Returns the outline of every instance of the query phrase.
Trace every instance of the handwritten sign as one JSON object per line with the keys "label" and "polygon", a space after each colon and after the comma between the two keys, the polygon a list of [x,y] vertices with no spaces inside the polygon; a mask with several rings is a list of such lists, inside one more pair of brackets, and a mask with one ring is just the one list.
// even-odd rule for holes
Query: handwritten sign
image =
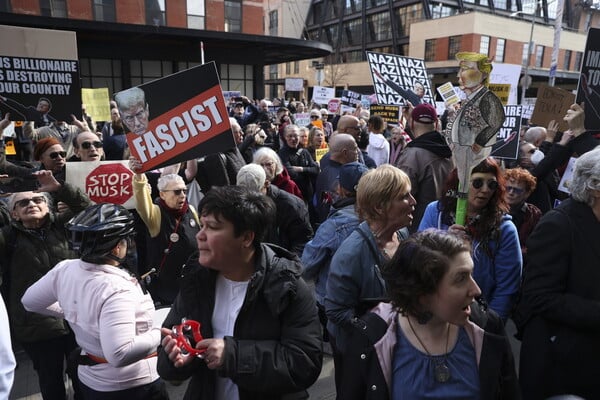
{"label": "handwritten sign", "polygon": [[551,120],[554,120],[559,123],[559,131],[565,131],[569,128],[563,118],[569,108],[575,101],[575,95],[568,91],[556,87],[542,86],[538,89],[538,94],[534,109],[531,117],[530,122],[537,125],[546,127]]}

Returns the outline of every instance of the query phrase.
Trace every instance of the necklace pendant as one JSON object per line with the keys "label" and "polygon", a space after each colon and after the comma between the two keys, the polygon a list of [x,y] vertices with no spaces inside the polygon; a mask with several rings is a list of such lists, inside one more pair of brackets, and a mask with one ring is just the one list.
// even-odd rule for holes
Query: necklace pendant
{"label": "necklace pendant", "polygon": [[435,376],[435,380],[440,383],[444,383],[448,381],[449,380],[451,376],[449,368],[445,363],[446,362],[442,362],[442,363],[435,365],[434,372]]}

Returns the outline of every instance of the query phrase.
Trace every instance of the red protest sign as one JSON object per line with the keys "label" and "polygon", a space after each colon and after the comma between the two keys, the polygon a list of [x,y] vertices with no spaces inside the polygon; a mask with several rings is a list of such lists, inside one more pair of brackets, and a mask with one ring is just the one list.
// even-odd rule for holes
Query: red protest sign
{"label": "red protest sign", "polygon": [[91,200],[97,203],[110,203],[122,205],[132,198],[133,194],[132,180],[133,172],[123,165],[118,164],[110,164],[100,165],[88,174],[85,181],[85,192]]}

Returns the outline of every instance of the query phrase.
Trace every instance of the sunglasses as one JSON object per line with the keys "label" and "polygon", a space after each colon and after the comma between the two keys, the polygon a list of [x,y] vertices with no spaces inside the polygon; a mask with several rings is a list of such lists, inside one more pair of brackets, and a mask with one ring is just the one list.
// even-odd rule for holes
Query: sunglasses
{"label": "sunglasses", "polygon": [[481,189],[485,183],[487,187],[489,190],[494,191],[498,188],[498,183],[496,180],[492,180],[484,181],[484,179],[480,178],[476,178],[471,181],[471,184],[474,189]]}
{"label": "sunglasses", "polygon": [[177,189],[173,190],[164,190],[164,192],[168,192],[168,191],[172,192],[177,196],[181,195],[183,192],[183,194],[187,194],[187,189]]}
{"label": "sunglasses", "polygon": [[321,117],[316,115],[312,115],[311,114],[310,119],[318,119]]}
{"label": "sunglasses", "polygon": [[33,201],[33,203],[37,205],[46,202],[46,198],[43,196],[35,196],[33,197],[19,200],[15,202],[15,207],[17,206],[21,208],[25,208],[26,207]]}
{"label": "sunglasses", "polygon": [[520,195],[524,193],[525,191],[524,189],[515,187],[513,186],[506,186],[506,191],[509,192],[513,192],[517,195]]}
{"label": "sunglasses", "polygon": [[97,149],[102,148],[103,146],[103,142],[101,141],[97,141],[89,142],[91,141],[86,141],[81,143],[81,148],[87,150],[91,148],[93,146]]}
{"label": "sunglasses", "polygon": [[50,153],[49,156],[52,159],[57,159],[59,156],[64,159],[64,157],[65,159],[67,154],[66,151],[57,151]]}

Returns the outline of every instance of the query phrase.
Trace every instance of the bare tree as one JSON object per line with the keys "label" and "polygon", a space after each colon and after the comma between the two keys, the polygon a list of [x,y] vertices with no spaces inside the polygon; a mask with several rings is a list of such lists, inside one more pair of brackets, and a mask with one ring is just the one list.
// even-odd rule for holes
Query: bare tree
{"label": "bare tree", "polygon": [[345,84],[344,80],[351,74],[346,64],[338,63],[340,64],[327,64],[325,67],[325,74],[324,85],[328,87],[332,87],[341,86]]}

